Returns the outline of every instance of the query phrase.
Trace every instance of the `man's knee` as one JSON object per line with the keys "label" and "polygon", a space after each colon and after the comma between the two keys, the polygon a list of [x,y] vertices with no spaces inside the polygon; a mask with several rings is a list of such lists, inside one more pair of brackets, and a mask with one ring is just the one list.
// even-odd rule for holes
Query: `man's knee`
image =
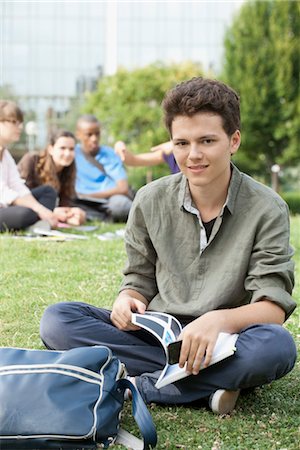
{"label": "man's knee", "polygon": [[271,348],[274,354],[273,359],[275,365],[277,361],[277,368],[276,379],[283,376],[292,370],[295,364],[297,356],[297,352],[296,345],[290,333],[283,327],[279,325],[269,325],[270,330],[273,335],[273,341],[269,348],[269,353],[272,353]]}
{"label": "man's knee", "polygon": [[296,347],[292,337],[288,331],[280,325],[270,324],[263,324],[247,328],[241,335],[240,346],[237,341],[238,355],[241,360],[244,367],[244,372],[249,374],[249,380],[251,377],[253,382],[256,377],[256,385],[264,384],[282,377],[292,370],[294,366],[296,358]]}
{"label": "man's knee", "polygon": [[47,348],[59,350],[65,350],[63,343],[64,339],[63,337],[65,333],[65,328],[62,317],[64,313],[68,307],[69,303],[65,302],[51,305],[45,310],[40,323],[40,336]]}

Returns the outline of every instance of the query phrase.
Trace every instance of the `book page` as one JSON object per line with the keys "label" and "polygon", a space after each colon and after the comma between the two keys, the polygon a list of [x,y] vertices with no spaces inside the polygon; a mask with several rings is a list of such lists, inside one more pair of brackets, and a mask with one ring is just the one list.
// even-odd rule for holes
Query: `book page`
{"label": "book page", "polygon": [[[236,341],[239,335],[237,334],[231,334],[220,332],[217,341],[215,345],[211,361],[209,365],[210,366],[234,354],[236,347],[235,348]],[[156,383],[155,387],[159,389],[169,384],[184,378],[192,374],[185,372],[185,367],[180,369],[179,364],[167,364]],[[202,365],[199,370],[205,370]]]}
{"label": "book page", "polygon": [[150,332],[153,336],[157,338],[163,347],[165,351],[167,358],[167,348],[168,344],[177,340],[182,330],[180,322],[174,317],[168,314],[149,311],[147,311],[143,314],[133,313],[132,316],[132,323]]}
{"label": "book page", "polygon": [[[169,364],[168,355],[168,346],[169,344],[177,341],[182,329],[180,322],[176,318],[169,314],[150,311],[146,311],[144,314],[132,313],[132,323],[150,332],[161,344],[164,349],[166,356],[166,365],[162,371],[155,385],[159,389],[169,384],[184,378],[192,374],[186,372],[185,367],[180,368],[178,363],[173,364]],[[231,334],[221,332],[218,336],[214,349],[210,365],[214,364],[234,354],[236,349],[235,344],[239,334]],[[199,370],[205,370],[202,365]]]}

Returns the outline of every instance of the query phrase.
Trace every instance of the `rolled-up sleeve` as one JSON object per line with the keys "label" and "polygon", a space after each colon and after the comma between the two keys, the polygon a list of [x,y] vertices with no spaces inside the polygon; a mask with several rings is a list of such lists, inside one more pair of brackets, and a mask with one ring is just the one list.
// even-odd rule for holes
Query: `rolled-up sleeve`
{"label": "rolled-up sleeve", "polygon": [[293,251],[289,244],[290,229],[289,224],[289,212],[286,204],[282,201],[274,200],[273,208],[268,208],[268,213],[261,216],[260,223],[249,264],[248,274],[245,281],[245,290],[252,293],[251,300],[252,303],[262,300],[266,298],[279,305],[286,313],[287,319],[297,306],[291,295],[294,284],[294,264],[292,260]]}

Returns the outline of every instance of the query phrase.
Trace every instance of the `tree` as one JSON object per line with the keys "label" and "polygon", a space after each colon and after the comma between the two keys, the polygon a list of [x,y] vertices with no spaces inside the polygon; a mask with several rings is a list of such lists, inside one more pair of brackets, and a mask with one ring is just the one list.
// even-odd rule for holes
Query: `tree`
{"label": "tree", "polygon": [[[130,71],[121,67],[114,76],[106,76],[100,79],[96,91],[89,94],[83,107],[84,113],[92,113],[99,119],[103,126],[102,141],[112,145],[116,140],[124,140],[133,152],[139,153],[148,151],[153,146],[170,139],[162,122],[162,114],[161,103],[166,91],[181,81],[203,74],[201,65],[190,62],[186,63],[166,65],[159,63],[155,63]],[[154,168],[154,177],[169,173],[168,169]],[[145,178],[146,169],[135,169],[134,173],[140,173],[142,178]],[[145,180],[135,183],[142,184]]]}
{"label": "tree", "polygon": [[244,169],[263,174],[271,168],[276,163],[280,165],[292,165],[299,159],[300,127],[300,108],[299,85],[300,51],[299,31],[300,27],[300,3],[289,0],[283,1],[268,0],[264,1],[251,1],[243,5],[239,13],[235,18],[225,37],[225,45],[224,80],[237,90],[241,97],[242,135],[242,146],[236,157],[236,162]]}

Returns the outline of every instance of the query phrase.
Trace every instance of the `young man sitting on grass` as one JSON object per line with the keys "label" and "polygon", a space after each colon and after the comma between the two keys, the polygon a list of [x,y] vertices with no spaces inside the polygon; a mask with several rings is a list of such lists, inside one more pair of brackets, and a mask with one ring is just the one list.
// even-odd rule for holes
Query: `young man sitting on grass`
{"label": "young man sitting on grass", "polygon": [[[121,289],[111,311],[76,302],[59,303],[51,306],[46,310],[41,323],[41,336],[47,348],[60,350],[87,345],[107,345],[124,363],[146,403],[174,404],[187,403],[206,398],[214,412],[224,414],[232,411],[241,390],[265,384],[282,377],[292,370],[296,357],[296,348],[292,337],[282,325],[293,311],[296,305],[291,296],[294,281],[293,274],[292,252],[289,245],[289,213],[286,204],[275,192],[242,173],[231,162],[231,156],[237,152],[241,142],[239,97],[233,89],[218,81],[200,78],[194,78],[180,84],[166,94],[163,104],[166,125],[174,147],[174,155],[182,173],[165,177],[147,185],[138,191],[129,216],[125,237],[128,260]],[[167,312],[177,317],[185,327],[180,337],[183,341],[180,356],[180,366],[187,364],[187,370],[193,375],[157,390],[155,384],[165,364],[164,351],[151,335],[133,325],[131,321],[132,312],[144,313],[145,310]],[[199,372],[201,362],[208,366],[219,332],[239,333],[235,355]]]}

